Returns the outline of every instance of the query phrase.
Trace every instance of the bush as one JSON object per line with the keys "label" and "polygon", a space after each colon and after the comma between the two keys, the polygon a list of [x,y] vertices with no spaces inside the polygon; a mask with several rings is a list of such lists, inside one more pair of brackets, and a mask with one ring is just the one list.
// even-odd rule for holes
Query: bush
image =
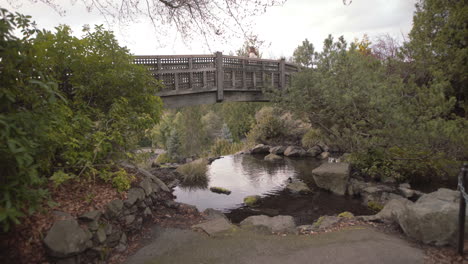
{"label": "bush", "polygon": [[168,153],[161,153],[163,154],[159,154],[155,160],[155,161],[157,164],[172,163],[176,162],[173,158],[172,160]]}
{"label": "bush", "polygon": [[302,138],[301,142],[303,147],[308,148],[310,148],[318,144],[322,141],[320,133],[320,131],[316,129],[311,128],[306,132]]}
{"label": "bush", "polygon": [[[66,26],[57,27],[55,33],[36,30],[31,24],[28,17],[12,13],[0,8],[0,82],[3,86],[0,90],[0,190],[0,223],[6,231],[12,223],[17,223],[24,212],[33,213],[48,196],[45,186],[49,175],[57,186],[70,178],[78,176],[88,179],[96,173],[95,164],[111,164],[115,158],[126,157],[125,152],[133,149],[145,135],[145,131],[159,121],[163,102],[155,95],[160,86],[145,68],[132,63],[133,58],[127,49],[119,46],[113,34],[99,26],[92,30],[85,28],[83,39],[72,36],[70,28]],[[121,190],[127,188],[127,182],[122,174],[117,174],[113,183],[115,187]],[[16,33],[22,34],[21,38],[15,37]]]}
{"label": "bush", "polygon": [[215,141],[215,143],[211,146],[210,150],[210,154],[215,157],[228,155],[236,153],[240,151],[244,148],[244,144],[242,143],[232,143],[229,141],[225,139],[219,139]]}
{"label": "bush", "polygon": [[179,166],[176,170],[179,173],[183,176],[183,185],[207,185],[208,179],[207,175],[208,167],[208,163],[206,159],[199,159],[192,162],[184,164]]}
{"label": "bush", "polygon": [[255,126],[251,130],[248,135],[249,140],[259,143],[267,144],[271,144],[282,141],[282,140],[286,133],[285,125],[283,121],[280,117],[280,114],[278,110],[272,107],[264,107],[258,111],[255,116],[256,120]]}

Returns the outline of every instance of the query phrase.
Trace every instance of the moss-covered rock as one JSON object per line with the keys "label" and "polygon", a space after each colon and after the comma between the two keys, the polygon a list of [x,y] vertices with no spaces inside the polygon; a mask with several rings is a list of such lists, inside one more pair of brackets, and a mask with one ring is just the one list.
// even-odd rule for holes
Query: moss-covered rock
{"label": "moss-covered rock", "polygon": [[213,193],[217,193],[229,195],[231,192],[230,190],[220,187],[210,187],[210,191],[215,192]]}
{"label": "moss-covered rock", "polygon": [[350,212],[346,211],[341,213],[337,216],[339,217],[344,218],[354,218],[354,215]]}
{"label": "moss-covered rock", "polygon": [[369,201],[367,205],[371,210],[378,212],[382,210],[383,209],[383,205],[377,202],[373,201]]}
{"label": "moss-covered rock", "polygon": [[252,195],[254,196],[248,196],[244,198],[244,202],[247,206],[251,206],[252,207],[257,206],[259,202],[260,196],[256,195]]}

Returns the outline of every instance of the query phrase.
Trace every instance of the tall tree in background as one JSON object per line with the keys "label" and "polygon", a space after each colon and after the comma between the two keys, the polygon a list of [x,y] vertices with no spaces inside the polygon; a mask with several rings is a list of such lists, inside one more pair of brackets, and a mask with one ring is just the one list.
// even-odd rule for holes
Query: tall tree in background
{"label": "tall tree in background", "polygon": [[407,46],[406,52],[415,66],[417,73],[417,80],[420,85],[443,85],[446,92],[446,96],[455,96],[457,99],[456,113],[461,116],[467,116],[468,112],[468,51],[467,47],[468,31],[468,0],[451,1],[441,0],[420,0],[416,7],[416,11],[413,20],[413,27],[409,35],[410,41]]}
{"label": "tall tree in background", "polygon": [[309,42],[307,38],[301,43],[303,44],[299,46],[294,50],[293,57],[293,61],[301,66],[309,68],[312,68],[314,64],[314,59],[316,55],[315,49],[312,43]]}

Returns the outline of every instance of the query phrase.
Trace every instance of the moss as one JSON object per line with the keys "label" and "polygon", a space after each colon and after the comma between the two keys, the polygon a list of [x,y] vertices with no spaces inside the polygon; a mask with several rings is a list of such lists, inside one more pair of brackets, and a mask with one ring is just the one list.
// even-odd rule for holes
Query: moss
{"label": "moss", "polygon": [[248,196],[244,198],[244,203],[248,206],[252,206],[252,207],[257,205],[259,201],[260,196],[256,195],[252,196]]}
{"label": "moss", "polygon": [[220,187],[210,187],[210,191],[217,193],[219,193],[228,195],[232,192],[230,190]]}
{"label": "moss", "polygon": [[377,202],[373,201],[369,201],[367,205],[370,209],[377,212],[383,209],[383,205]]}
{"label": "moss", "polygon": [[355,216],[350,212],[346,211],[341,213],[337,216],[339,217],[344,218],[352,218]]}
{"label": "moss", "polygon": [[165,153],[161,153],[163,154],[158,155],[156,159],[155,158],[155,162],[156,164],[171,163],[175,162],[174,160],[170,158],[169,154]]}
{"label": "moss", "polygon": [[313,226],[317,228],[319,227],[325,218],[325,216],[323,216],[319,217],[314,223]]}

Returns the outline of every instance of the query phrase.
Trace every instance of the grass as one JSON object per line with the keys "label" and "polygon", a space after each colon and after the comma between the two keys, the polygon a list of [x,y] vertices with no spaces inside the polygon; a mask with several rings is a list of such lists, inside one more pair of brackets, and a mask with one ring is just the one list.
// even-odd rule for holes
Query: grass
{"label": "grass", "polygon": [[183,176],[182,184],[185,186],[196,186],[206,188],[208,184],[208,179],[207,175],[208,167],[208,163],[206,159],[199,159],[191,162],[180,166],[175,170]]}

